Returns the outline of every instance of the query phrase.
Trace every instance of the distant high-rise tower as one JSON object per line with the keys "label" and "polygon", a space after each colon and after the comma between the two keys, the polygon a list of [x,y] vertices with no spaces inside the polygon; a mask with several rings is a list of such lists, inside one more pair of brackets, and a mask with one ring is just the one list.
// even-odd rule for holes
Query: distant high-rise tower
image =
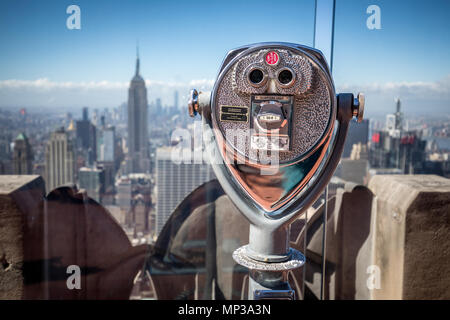
{"label": "distant high-rise tower", "polygon": [[156,110],[157,114],[161,114],[162,110],[162,103],[160,98],[157,98],[156,101]]}
{"label": "distant high-rise tower", "polygon": [[83,107],[82,112],[83,115],[82,118],[83,121],[87,121],[89,120],[88,113],[88,107]]}
{"label": "distant high-rise tower", "polygon": [[395,123],[396,129],[398,129],[401,133],[403,129],[403,114],[401,111],[401,102],[399,98],[397,98],[395,102],[396,102],[396,108],[395,119],[396,119]]}
{"label": "distant high-rise tower", "polygon": [[177,109],[178,109],[179,96],[179,92],[176,90],[174,93],[174,108]]}
{"label": "distant high-rise tower", "polygon": [[24,133],[20,133],[15,140],[14,144],[13,157],[13,168],[14,174],[23,175],[32,174],[32,158],[33,160],[32,150],[30,145],[28,139]]}
{"label": "distant high-rise tower", "polygon": [[90,121],[88,115],[88,108],[84,106],[82,114],[82,119],[76,121],[76,130],[77,146],[81,151],[81,153],[84,157],[88,164],[92,165],[97,158],[96,149],[96,128]]}
{"label": "distant high-rise tower", "polygon": [[74,171],[75,169],[73,144],[67,132],[65,132],[64,128],[61,128],[51,134],[51,137],[47,144],[46,151],[46,159],[45,168],[46,172],[45,176],[47,193],[51,191],[59,186],[70,183],[74,183]]}
{"label": "distant high-rise tower", "polygon": [[398,138],[402,136],[403,126],[403,114],[401,111],[401,103],[400,99],[397,98],[395,101],[396,105],[396,111],[394,114],[390,114],[386,115],[386,129],[389,133],[392,136]]}
{"label": "distant high-rise tower", "polygon": [[130,83],[128,98],[128,146],[129,158],[132,163],[129,167],[133,173],[140,173],[149,171],[150,166],[148,147],[148,127],[147,118],[148,112],[147,91],[144,79],[140,76],[139,71],[140,62],[139,59],[139,55],[137,52],[136,67],[135,74]]}
{"label": "distant high-rise tower", "polygon": [[105,187],[105,171],[100,168],[91,168],[83,167],[78,171],[78,175],[79,185],[80,189],[85,189],[89,197],[100,203],[101,203]]}
{"label": "distant high-rise tower", "polygon": [[4,126],[0,126],[0,174],[11,174],[13,171],[11,157],[11,144],[12,136],[10,131],[5,129],[8,129]]}
{"label": "distant high-rise tower", "polygon": [[121,176],[116,182],[116,205],[118,206],[126,213],[130,210],[131,206],[132,188],[132,184],[131,179],[127,176]]}
{"label": "distant high-rise tower", "polygon": [[104,126],[97,128],[96,133],[97,153],[96,151],[97,158],[97,162],[114,162],[115,158],[115,126]]}
{"label": "distant high-rise tower", "polygon": [[158,236],[164,225],[174,210],[181,202],[188,195],[199,186],[215,178],[211,165],[203,163],[184,163],[178,164],[173,161],[171,155],[173,149],[169,147],[156,148],[156,187],[157,191],[156,214],[156,228],[155,232]]}

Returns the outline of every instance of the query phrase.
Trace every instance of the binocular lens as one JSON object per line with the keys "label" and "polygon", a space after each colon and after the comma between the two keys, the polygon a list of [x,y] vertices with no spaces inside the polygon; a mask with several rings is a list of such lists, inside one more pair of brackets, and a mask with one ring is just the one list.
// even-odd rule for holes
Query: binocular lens
{"label": "binocular lens", "polygon": [[293,79],[293,75],[291,71],[287,69],[283,70],[278,74],[278,80],[281,84],[286,85],[290,83]]}
{"label": "binocular lens", "polygon": [[259,84],[263,81],[264,77],[263,71],[259,69],[255,69],[250,72],[249,77],[250,82],[254,84]]}

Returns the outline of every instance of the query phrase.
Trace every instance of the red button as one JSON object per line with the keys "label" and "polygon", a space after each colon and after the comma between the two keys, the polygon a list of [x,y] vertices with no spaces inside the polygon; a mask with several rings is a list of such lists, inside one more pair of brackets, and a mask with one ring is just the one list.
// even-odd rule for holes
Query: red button
{"label": "red button", "polygon": [[265,60],[268,65],[276,65],[278,63],[279,59],[279,55],[274,51],[271,51],[266,55]]}

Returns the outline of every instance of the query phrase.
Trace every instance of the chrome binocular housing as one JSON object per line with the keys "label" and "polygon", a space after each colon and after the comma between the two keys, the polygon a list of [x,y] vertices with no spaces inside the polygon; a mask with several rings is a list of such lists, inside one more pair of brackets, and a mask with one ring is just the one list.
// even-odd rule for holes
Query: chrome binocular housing
{"label": "chrome binocular housing", "polygon": [[340,159],[348,129],[349,121],[354,117],[362,121],[364,109],[364,95],[360,94],[356,97],[347,93],[337,95],[328,65],[322,53],[315,49],[292,43],[259,43],[234,49],[226,55],[211,93],[192,90],[188,106],[190,116],[201,115],[204,129],[210,129],[214,134],[206,144],[212,154],[220,154],[221,162],[211,161],[214,172],[224,190],[250,223],[249,245],[239,249],[233,254],[236,261],[252,270],[284,270],[301,266],[304,262],[303,255],[290,249],[288,243],[288,225],[311,205],[320,195],[332,176]]}

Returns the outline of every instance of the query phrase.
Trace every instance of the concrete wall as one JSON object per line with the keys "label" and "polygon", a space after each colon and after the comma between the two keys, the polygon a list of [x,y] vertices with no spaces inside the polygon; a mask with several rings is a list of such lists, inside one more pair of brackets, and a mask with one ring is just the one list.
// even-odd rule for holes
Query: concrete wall
{"label": "concrete wall", "polygon": [[[327,254],[325,288],[325,299],[450,299],[450,180],[436,176],[422,175],[380,175],[372,178],[367,187],[351,184],[337,190],[336,196],[328,202],[327,238]],[[57,188],[45,198],[43,179],[37,176],[0,176],[0,299],[127,299],[136,273],[141,268],[146,250],[144,246],[132,247],[123,231],[103,207],[72,188]],[[247,241],[248,225],[218,185],[207,185],[207,192],[216,194],[209,200],[194,194],[173,216],[174,224],[166,227],[167,239],[158,239],[156,249],[175,251],[189,237],[211,238],[207,235],[215,230],[213,241],[207,246],[212,254],[207,255],[207,268],[211,268],[217,284],[225,297],[238,299],[245,287],[244,272],[238,270],[231,257],[232,250]],[[307,253],[306,267],[289,274],[295,288],[301,288],[304,274],[307,291],[297,296],[318,297],[320,292],[322,248],[322,215],[324,207],[308,211],[307,232],[304,227],[305,216],[300,217],[291,227],[291,246]],[[174,276],[167,280],[152,276],[160,298],[165,296],[160,292],[178,285],[206,288],[206,280],[192,273],[187,281]],[[71,264],[81,265],[83,272],[82,291],[66,290],[66,267]],[[171,238],[173,232],[185,223],[193,228],[181,227],[179,237]],[[214,210],[207,205],[208,201],[215,201]],[[218,247],[211,251],[211,243]],[[211,220],[210,211],[216,213]]]}
{"label": "concrete wall", "polygon": [[430,175],[396,175],[392,176],[375,176],[368,185],[376,197],[377,206],[375,222],[376,236],[374,240],[374,264],[379,266],[381,271],[381,288],[374,291],[374,299],[450,299],[450,180],[441,177]]}
{"label": "concrete wall", "polygon": [[25,227],[22,213],[18,204],[15,199],[21,195],[26,195],[28,200],[27,203],[22,203],[22,208],[26,205],[31,206],[35,205],[40,201],[39,196],[43,196],[45,188],[43,180],[38,176],[22,176],[17,175],[5,176],[0,176],[0,299],[20,299],[24,291],[24,276],[23,272],[24,258],[24,242],[23,231]]}
{"label": "concrete wall", "polygon": [[[349,183],[343,188],[339,188],[335,197],[329,200],[328,204],[326,268],[324,299],[371,299],[371,293],[366,286],[366,268],[372,264],[372,250],[371,245],[373,237],[371,214],[374,205],[372,192],[364,186],[359,186],[353,183]],[[320,297],[322,266],[322,249],[323,231],[322,218],[324,205],[315,210],[310,210],[308,214],[308,229],[301,232],[295,243],[291,243],[292,246],[305,252],[303,245],[306,235],[306,253],[307,263],[304,269],[306,286],[316,298]]]}
{"label": "concrete wall", "polygon": [[[432,175],[380,175],[372,178],[367,188],[348,183],[344,189],[338,189],[337,196],[329,201],[327,229],[327,270],[325,280],[325,299],[450,299],[450,180]],[[307,244],[306,286],[315,296],[319,298],[322,255],[322,219],[323,207],[319,207],[308,221]],[[294,245],[300,247],[306,235],[302,234]]]}
{"label": "concrete wall", "polygon": [[[145,245],[133,247],[122,229],[106,209],[82,193],[71,187],[61,187],[54,190],[45,197],[45,188],[43,179],[38,176],[4,176],[0,177],[0,299],[128,299],[137,273],[143,266],[145,256],[149,248]],[[73,265],[78,266],[80,271],[80,288],[68,288],[67,281],[74,271],[68,272],[68,267]]]}

